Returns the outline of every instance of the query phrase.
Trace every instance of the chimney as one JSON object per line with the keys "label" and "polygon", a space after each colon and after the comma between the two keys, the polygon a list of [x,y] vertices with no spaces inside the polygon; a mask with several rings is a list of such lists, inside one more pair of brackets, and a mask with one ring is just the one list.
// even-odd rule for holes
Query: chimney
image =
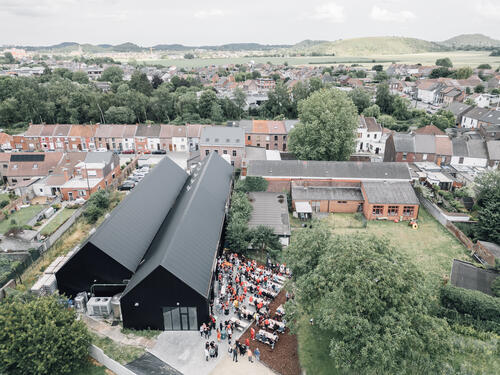
{"label": "chimney", "polygon": [[68,181],[69,179],[68,173],[68,169],[66,168],[63,169],[63,170],[65,181]]}

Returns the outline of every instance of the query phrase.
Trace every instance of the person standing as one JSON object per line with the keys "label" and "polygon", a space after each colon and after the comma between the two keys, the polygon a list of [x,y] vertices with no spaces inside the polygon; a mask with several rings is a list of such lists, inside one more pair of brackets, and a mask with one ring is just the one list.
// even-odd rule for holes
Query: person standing
{"label": "person standing", "polygon": [[237,343],[235,343],[233,347],[233,360],[234,362],[238,362],[238,358],[237,360],[238,355],[237,351],[238,351]]}
{"label": "person standing", "polygon": [[260,351],[257,346],[254,351],[255,357],[257,361],[260,361]]}
{"label": "person standing", "polygon": [[209,351],[207,347],[205,347],[205,353],[206,361],[210,360],[209,359]]}
{"label": "person standing", "polygon": [[250,348],[248,348],[248,361],[252,363],[253,363],[253,357],[252,352]]}
{"label": "person standing", "polygon": [[252,341],[256,340],[255,339],[255,330],[253,327],[250,329],[250,333]]}

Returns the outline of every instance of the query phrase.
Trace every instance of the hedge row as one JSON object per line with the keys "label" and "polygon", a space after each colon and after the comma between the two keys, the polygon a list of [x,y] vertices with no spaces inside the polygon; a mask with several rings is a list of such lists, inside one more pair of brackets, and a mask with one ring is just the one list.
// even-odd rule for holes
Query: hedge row
{"label": "hedge row", "polygon": [[493,332],[500,335],[500,324],[493,321],[487,320],[483,320],[477,319],[468,314],[462,314],[457,311],[453,309],[450,309],[440,306],[437,312],[438,316],[447,320],[450,325],[457,324],[464,326],[470,326],[474,327],[478,331]]}
{"label": "hedge row", "polygon": [[441,304],[444,308],[455,310],[460,313],[469,315],[476,319],[495,322],[500,324],[500,299],[485,294],[481,292],[459,288],[448,285],[448,286],[441,288],[440,297]]}

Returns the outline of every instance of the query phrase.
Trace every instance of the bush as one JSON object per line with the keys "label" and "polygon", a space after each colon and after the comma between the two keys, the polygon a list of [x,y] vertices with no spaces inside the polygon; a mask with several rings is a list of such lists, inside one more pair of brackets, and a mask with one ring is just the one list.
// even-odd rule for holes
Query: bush
{"label": "bush", "polygon": [[51,206],[54,210],[58,210],[62,207],[61,204],[54,204]]}
{"label": "bush", "polygon": [[500,300],[494,297],[490,296],[478,291],[464,289],[451,286],[441,287],[440,294],[440,299],[442,306],[448,309],[451,309],[463,314],[467,314],[477,319],[494,322],[500,324]]}
{"label": "bush", "polygon": [[24,230],[33,230],[33,227],[29,225],[23,225],[22,228]]}
{"label": "bush", "polygon": [[0,208],[2,208],[6,207],[9,203],[9,202],[8,200],[4,200],[0,202]]}
{"label": "bush", "polygon": [[[455,310],[439,306],[437,313],[438,316],[445,319],[452,326],[454,330],[457,325],[474,327],[477,330],[481,332],[493,332],[500,335],[500,324],[489,320],[480,320],[475,318],[468,314],[462,314]],[[477,335],[469,334],[467,335],[472,336],[481,339],[483,338],[477,337],[481,334]]]}
{"label": "bush", "polygon": [[262,177],[247,176],[245,179],[241,179],[236,182],[235,187],[235,191],[246,192],[259,192],[266,191],[268,186],[268,181]]}

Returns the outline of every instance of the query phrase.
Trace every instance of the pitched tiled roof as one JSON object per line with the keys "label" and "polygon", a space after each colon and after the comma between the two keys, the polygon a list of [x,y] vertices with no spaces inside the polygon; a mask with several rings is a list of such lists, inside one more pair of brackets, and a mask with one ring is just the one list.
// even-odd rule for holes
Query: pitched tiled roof
{"label": "pitched tiled roof", "polygon": [[69,133],[72,125],[68,124],[60,124],[58,125],[57,125],[55,130],[54,131],[53,136],[59,137],[63,137],[68,136]]}
{"label": "pitched tiled roof", "polygon": [[435,138],[436,151],[435,151],[437,155],[453,155],[453,151],[452,142],[448,136],[444,135],[436,135]]}
{"label": "pitched tiled roof", "polygon": [[441,135],[445,135],[445,132],[435,126],[436,125],[431,124],[426,126],[425,126],[416,130],[415,131],[416,134],[422,134]]}
{"label": "pitched tiled roof", "polygon": [[72,125],[69,135],[71,137],[80,137],[87,138],[94,137],[96,129],[97,126],[92,124],[87,124],[83,125]]}
{"label": "pitched tiled roof", "polygon": [[200,145],[203,146],[240,147],[244,147],[245,141],[245,135],[243,129],[236,127],[216,126],[205,128],[202,131],[202,135],[200,141]]}
{"label": "pitched tiled roof", "polygon": [[33,137],[40,136],[40,134],[43,129],[44,125],[42,124],[31,124],[28,129],[24,134],[27,137]]}
{"label": "pitched tiled roof", "polygon": [[380,124],[376,121],[376,118],[372,117],[364,117],[368,132],[382,132],[382,128]]}
{"label": "pitched tiled roof", "polygon": [[22,157],[24,155],[32,156],[39,155],[43,156],[43,160],[37,161],[11,161],[8,170],[2,174],[9,177],[24,176],[28,177],[31,176],[45,176],[49,174],[49,170],[54,170],[63,157],[63,152],[48,152],[46,153],[17,153],[14,155]]}
{"label": "pitched tiled roof", "polygon": [[486,142],[489,158],[491,160],[499,161],[500,159],[500,140],[492,140]]}
{"label": "pitched tiled roof", "polygon": [[40,136],[52,136],[54,132],[56,129],[57,125],[44,125],[43,128],[40,133]]}
{"label": "pitched tiled roof", "polygon": [[160,129],[161,131],[160,125],[156,125],[150,124],[152,125],[138,125],[135,137],[154,137],[159,138],[160,136]]}
{"label": "pitched tiled roof", "polygon": [[367,201],[372,204],[405,204],[418,205],[419,201],[412,186],[411,186],[409,182],[405,182],[369,181],[370,182],[365,181],[361,182],[367,197]]}
{"label": "pitched tiled roof", "polygon": [[252,133],[263,134],[287,134],[286,129],[284,121],[279,121],[259,120],[254,120],[252,127]]}

